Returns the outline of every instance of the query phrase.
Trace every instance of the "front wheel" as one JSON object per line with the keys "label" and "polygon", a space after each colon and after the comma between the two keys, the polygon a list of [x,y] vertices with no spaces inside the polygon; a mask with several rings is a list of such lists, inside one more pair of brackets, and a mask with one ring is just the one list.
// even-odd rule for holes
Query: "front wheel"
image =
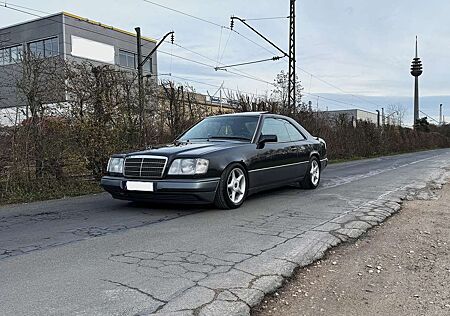
{"label": "front wheel", "polygon": [[214,203],[218,208],[225,209],[234,209],[240,207],[243,203],[247,195],[248,191],[248,182],[247,173],[241,165],[236,163],[231,165],[226,168],[222,174],[216,194]]}
{"label": "front wheel", "polygon": [[308,189],[316,189],[318,186],[320,182],[321,172],[319,160],[315,157],[311,157],[309,164],[309,167],[304,179],[300,183],[303,188]]}

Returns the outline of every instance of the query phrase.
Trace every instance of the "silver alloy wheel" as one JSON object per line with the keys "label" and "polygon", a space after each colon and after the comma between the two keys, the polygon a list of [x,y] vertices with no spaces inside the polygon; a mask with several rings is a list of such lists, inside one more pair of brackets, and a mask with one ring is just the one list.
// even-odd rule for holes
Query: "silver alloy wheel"
{"label": "silver alloy wheel", "polygon": [[239,204],[243,200],[246,190],[246,179],[243,170],[239,168],[234,168],[230,173],[227,180],[227,190],[228,196],[232,203]]}
{"label": "silver alloy wheel", "polygon": [[311,165],[310,176],[311,174],[311,183],[315,186],[317,186],[320,178],[320,168],[318,163],[317,160],[312,160]]}

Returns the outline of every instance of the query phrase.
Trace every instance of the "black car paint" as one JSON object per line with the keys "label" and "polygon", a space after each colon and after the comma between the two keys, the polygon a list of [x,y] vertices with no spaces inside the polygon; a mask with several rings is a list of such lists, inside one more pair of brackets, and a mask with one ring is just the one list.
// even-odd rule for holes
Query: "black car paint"
{"label": "black car paint", "polygon": [[[139,181],[151,181],[156,183],[156,193],[136,193],[126,192],[124,185],[127,179],[120,175],[110,174],[102,179],[102,186],[116,198],[131,199],[152,199],[159,193],[164,194],[179,193],[195,195],[199,202],[212,202],[215,191],[205,195],[204,193],[212,188],[212,183],[216,183],[227,166],[235,162],[242,164],[247,173],[249,180],[249,194],[302,180],[307,170],[309,162],[312,156],[316,156],[322,164],[322,168],[326,167],[326,148],[324,144],[314,137],[292,118],[266,113],[241,114],[244,115],[259,115],[259,121],[257,129],[251,142],[223,139],[206,140],[199,142],[182,142],[176,141],[172,144],[155,147],[151,149],[124,155],[114,155],[118,157],[129,157],[137,155],[152,155],[169,157],[162,179],[139,179]],[[259,143],[263,121],[268,118],[277,118],[287,120],[297,128],[306,139],[294,142]],[[193,175],[173,176],[167,174],[171,163],[177,158],[204,158],[209,160],[209,168],[207,173],[202,175]],[[195,185],[196,182],[202,182],[200,186]],[[176,183],[180,182],[178,191]],[[191,185],[182,185],[187,182]],[[199,189],[202,193],[196,194]],[[238,116],[239,114],[229,114]]]}

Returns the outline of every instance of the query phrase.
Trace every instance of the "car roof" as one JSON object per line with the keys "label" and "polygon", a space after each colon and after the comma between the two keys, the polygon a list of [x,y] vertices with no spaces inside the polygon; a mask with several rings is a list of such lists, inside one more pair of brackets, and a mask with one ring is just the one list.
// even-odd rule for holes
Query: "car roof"
{"label": "car roof", "polygon": [[263,114],[269,114],[269,112],[239,112],[237,113],[230,113],[218,115],[212,116],[215,117],[219,117],[236,116],[259,116]]}

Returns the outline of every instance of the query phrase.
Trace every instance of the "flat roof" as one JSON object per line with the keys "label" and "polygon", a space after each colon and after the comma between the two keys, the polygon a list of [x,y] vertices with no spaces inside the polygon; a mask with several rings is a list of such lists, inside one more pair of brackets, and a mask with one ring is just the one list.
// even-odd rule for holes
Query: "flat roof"
{"label": "flat roof", "polygon": [[[69,17],[88,23],[121,33],[124,34],[135,37],[137,36],[135,33],[131,32],[118,28],[93,20],[88,19],[68,12],[63,11],[63,12],[58,13],[50,15],[44,17],[40,17],[36,19],[29,20],[24,22],[13,24],[5,27],[1,27],[0,30],[1,30],[33,22],[49,18],[56,16],[61,15]],[[149,37],[146,37],[142,36],[142,40],[149,41],[157,44],[157,40]]]}
{"label": "flat roof", "polygon": [[[137,36],[135,33],[131,32],[105,24],[96,21],[81,17],[77,15],[67,12],[63,11],[62,14],[69,17],[82,21],[95,25],[99,26],[128,35],[135,37]],[[154,38],[146,37],[142,36],[141,38],[148,41],[152,42],[157,43],[157,40],[153,39]]]}
{"label": "flat roof", "polygon": [[325,112],[329,113],[338,112],[344,112],[355,111],[359,111],[368,113],[372,114],[376,114],[378,113],[366,110],[355,108],[353,109],[348,109],[334,110],[322,111]]}

